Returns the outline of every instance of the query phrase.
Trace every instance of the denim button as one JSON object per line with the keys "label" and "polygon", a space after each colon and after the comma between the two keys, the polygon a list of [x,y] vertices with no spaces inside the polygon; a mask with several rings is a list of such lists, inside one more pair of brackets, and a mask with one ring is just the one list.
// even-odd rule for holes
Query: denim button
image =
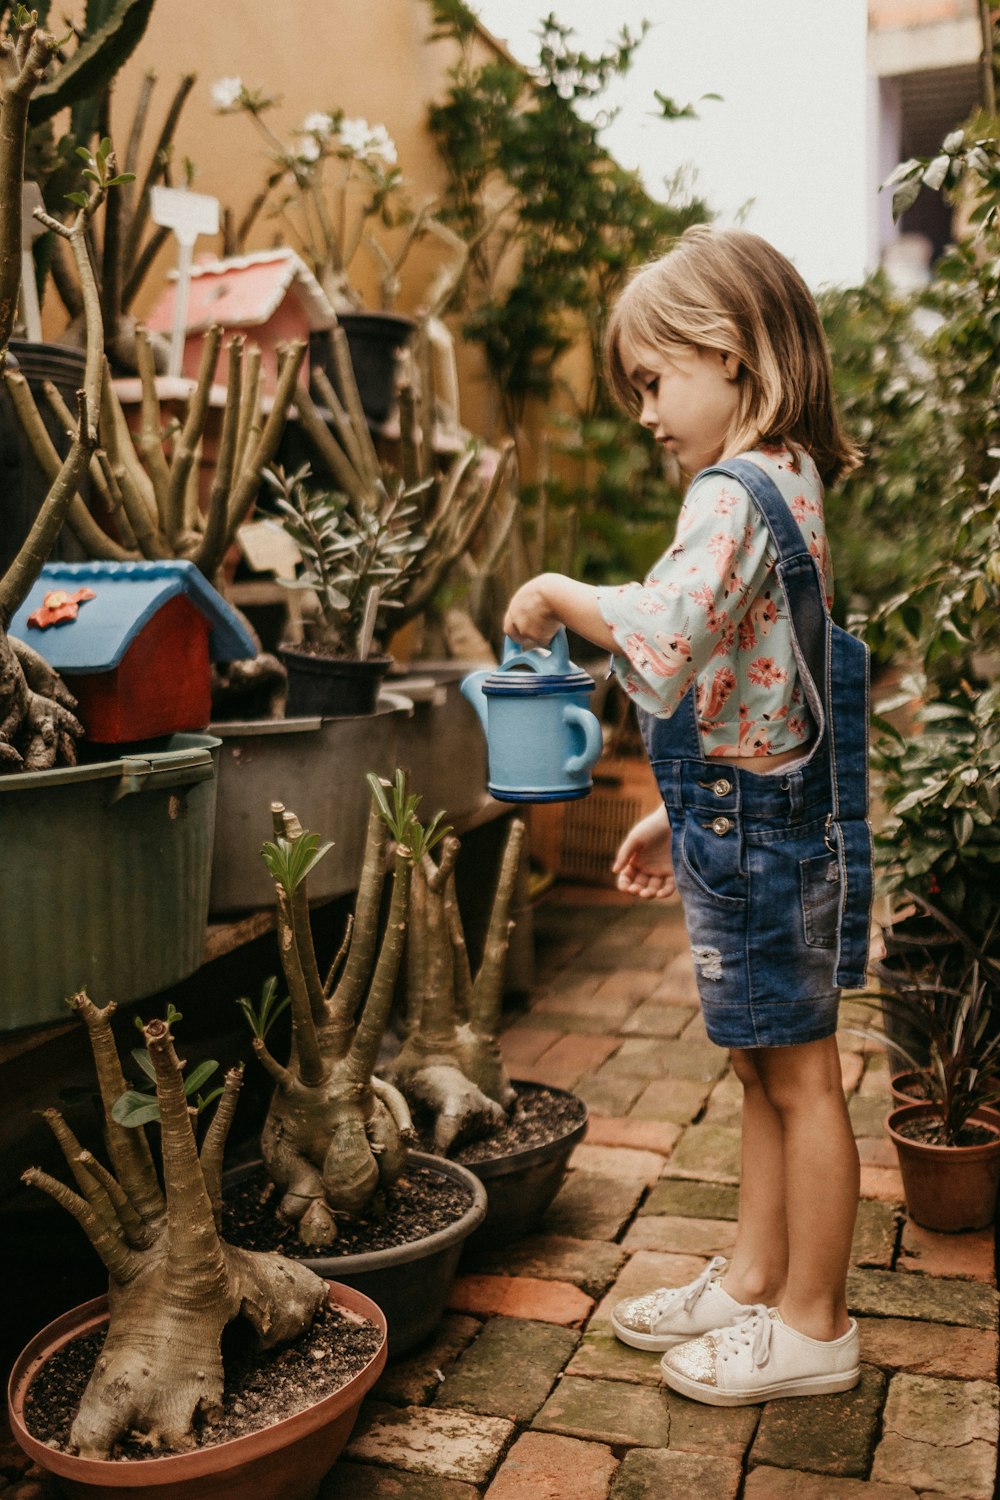
{"label": "denim button", "polygon": [[732,783],[727,779],[721,778],[712,783],[712,790],[716,796],[721,797],[728,795],[732,790]]}
{"label": "denim button", "polygon": [[720,837],[725,835],[732,829],[733,825],[732,820],[724,816],[719,816],[713,820],[710,826],[713,832]]}

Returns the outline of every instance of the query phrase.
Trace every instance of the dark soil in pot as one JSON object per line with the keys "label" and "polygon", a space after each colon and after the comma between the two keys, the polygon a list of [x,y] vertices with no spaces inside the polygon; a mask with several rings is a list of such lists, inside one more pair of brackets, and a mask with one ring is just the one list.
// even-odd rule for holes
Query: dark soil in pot
{"label": "dark soil in pot", "polygon": [[299,1242],[295,1225],[279,1219],[273,1211],[280,1197],[261,1162],[238,1182],[227,1186],[223,1210],[223,1235],[227,1240],[249,1250],[277,1250],[293,1259],[314,1260],[320,1253],[325,1260],[389,1249],[415,1242],[446,1229],[467,1211],[472,1198],[463,1184],[441,1176],[426,1168],[410,1166],[388,1194],[362,1217],[338,1220],[338,1239],[320,1252]]}
{"label": "dark soil in pot", "polygon": [[896,1132],[906,1139],[936,1146],[969,1147],[995,1143],[998,1139],[997,1129],[970,1121],[958,1133],[956,1140],[945,1141],[943,1123],[935,1116],[905,1121],[895,1126]]}
{"label": "dark soil in pot", "polygon": [[[565,1138],[587,1122],[587,1108],[583,1100],[569,1092],[523,1081],[515,1081],[513,1085],[518,1096],[514,1112],[503,1129],[460,1146],[448,1154],[451,1158],[475,1169],[477,1164],[515,1155]],[[432,1127],[422,1127],[418,1120],[422,1150],[432,1150]]]}
{"label": "dark soil in pot", "polygon": [[387,655],[371,655],[364,659],[340,654],[319,642],[304,642],[280,647],[278,654],[289,675],[285,717],[342,717],[373,714],[375,709],[379,688],[392,663],[392,657]]}
{"label": "dark soil in pot", "polygon": [[[369,1364],[382,1342],[382,1331],[372,1322],[330,1304],[320,1312],[310,1331],[280,1351],[260,1351],[245,1329],[232,1327],[223,1339],[225,1381],[222,1412],[218,1420],[196,1431],[196,1447],[208,1447],[253,1433],[291,1416],[337,1391]],[[51,1447],[65,1452],[69,1431],[85,1387],[104,1342],[104,1329],[94,1330],[66,1344],[43,1365],[29,1387],[24,1406],[25,1423],[32,1436]],[[118,1459],[150,1459],[149,1446],[132,1439],[115,1454]]]}

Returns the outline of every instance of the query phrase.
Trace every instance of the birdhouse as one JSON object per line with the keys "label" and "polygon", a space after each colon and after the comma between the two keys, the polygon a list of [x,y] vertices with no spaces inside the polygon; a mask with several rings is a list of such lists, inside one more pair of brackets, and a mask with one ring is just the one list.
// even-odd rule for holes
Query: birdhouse
{"label": "birdhouse", "polygon": [[10,624],[10,634],[27,643],[57,670],[79,703],[77,713],[91,741],[104,744],[138,741],[206,727],[211,715],[211,662],[245,659],[257,655],[257,645],[238,615],[190,561],[151,561],[131,563],[99,562],[46,565]]}
{"label": "birdhouse", "polygon": [[[308,343],[309,333],[330,329],[337,317],[322,287],[298,255],[286,248],[232,258],[199,260],[192,267],[188,294],[187,331],[182,369],[184,375],[197,378],[206,332],[215,324],[227,334],[243,333],[261,348],[266,394],[273,394],[276,380],[278,346],[296,339]],[[174,274],[146,321],[149,328],[169,337],[173,327],[177,280]],[[215,380],[225,386],[228,365],[224,345]]]}

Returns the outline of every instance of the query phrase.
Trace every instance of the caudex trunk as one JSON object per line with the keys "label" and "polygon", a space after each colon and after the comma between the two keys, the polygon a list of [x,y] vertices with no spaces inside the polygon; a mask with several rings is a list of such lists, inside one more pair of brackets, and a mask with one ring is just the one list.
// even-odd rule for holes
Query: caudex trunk
{"label": "caudex trunk", "polygon": [[[336,1216],[358,1216],[402,1174],[413,1133],[407,1106],[396,1090],[372,1075],[389,1014],[404,945],[412,855],[402,837],[394,842],[391,905],[380,945],[378,939],[379,914],[389,849],[389,832],[374,794],[368,820],[365,854],[354,918],[341,952],[325,983],[319,974],[310,926],[305,876],[326,850],[280,803],[272,804],[275,838],[263,851],[277,890],[279,951],[290,1000],[292,1027],[291,1056],[284,1066],[267,1051],[265,1019],[244,1006],[255,1030],[254,1050],[276,1084],[261,1136],[262,1156],[271,1178],[282,1191],[277,1213],[297,1224],[300,1241],[312,1247],[326,1246],[337,1237]],[[339,979],[334,984],[339,960],[343,960]]]}
{"label": "caudex trunk", "polygon": [[326,1283],[304,1266],[277,1254],[239,1250],[222,1240],[219,1228],[221,1159],[242,1076],[238,1068],[228,1073],[216,1113],[199,1152],[181,1071],[168,1022],[154,1019],[142,1030],[153,1070],[159,1110],[163,1176],[162,1188],[143,1128],[120,1125],[111,1111],[127,1089],[111,1027],[114,1004],[100,1009],[83,992],[70,1001],[88,1028],[100,1088],[110,1171],[81,1146],[56,1109],[46,1115],[75,1180],[77,1192],[39,1169],[28,1169],[23,1180],[46,1191],[78,1220],[108,1270],[110,1319],[107,1336],[70,1431],[71,1448],[85,1458],[108,1458],[120,1441],[136,1435],[152,1449],[191,1447],[197,1424],[210,1424],[221,1408],[223,1381],[221,1338],[224,1327],[239,1316],[247,1318],[265,1349],[288,1342],[309,1328],[327,1295]]}
{"label": "caudex trunk", "polygon": [[501,1129],[517,1099],[502,1060],[499,1043],[505,962],[513,925],[510,912],[525,830],[524,822],[514,819],[507,836],[481,963],[473,979],[455,891],[454,868],[460,845],[456,838],[445,838],[437,862],[426,852],[416,866],[412,883],[407,978],[407,1036],[392,1068],[392,1078],[413,1109],[433,1118],[435,1150],[444,1153],[467,1140]]}

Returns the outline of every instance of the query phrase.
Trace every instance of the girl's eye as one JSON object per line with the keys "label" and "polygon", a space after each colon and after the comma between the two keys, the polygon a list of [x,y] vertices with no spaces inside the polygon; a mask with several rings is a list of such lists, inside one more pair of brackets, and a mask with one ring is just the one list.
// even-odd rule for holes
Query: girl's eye
{"label": "girl's eye", "polygon": [[658,388],[659,378],[654,376],[645,384],[644,389],[654,394]]}

